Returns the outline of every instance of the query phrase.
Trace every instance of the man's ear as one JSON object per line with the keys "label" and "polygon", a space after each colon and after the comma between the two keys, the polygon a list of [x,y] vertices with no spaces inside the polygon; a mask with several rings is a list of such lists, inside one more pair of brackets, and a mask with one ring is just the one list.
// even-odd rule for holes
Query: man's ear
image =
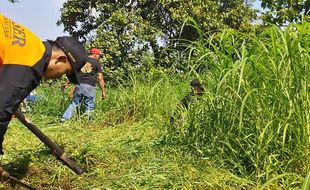
{"label": "man's ear", "polygon": [[61,55],[57,57],[56,64],[59,62],[63,62],[64,63],[68,62],[67,57],[65,55]]}

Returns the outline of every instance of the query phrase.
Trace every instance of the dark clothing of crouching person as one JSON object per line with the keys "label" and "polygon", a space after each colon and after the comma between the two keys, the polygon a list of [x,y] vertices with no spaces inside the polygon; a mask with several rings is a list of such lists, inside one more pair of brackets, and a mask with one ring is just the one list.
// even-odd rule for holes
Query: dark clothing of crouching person
{"label": "dark clothing of crouching person", "polygon": [[[183,108],[187,110],[189,110],[190,104],[195,102],[195,100],[205,94],[205,90],[201,84],[199,80],[195,79],[193,80],[192,80],[190,84],[191,88],[191,92],[184,97],[181,101],[180,103]],[[170,124],[173,124],[175,122],[176,114],[174,114],[170,119]]]}

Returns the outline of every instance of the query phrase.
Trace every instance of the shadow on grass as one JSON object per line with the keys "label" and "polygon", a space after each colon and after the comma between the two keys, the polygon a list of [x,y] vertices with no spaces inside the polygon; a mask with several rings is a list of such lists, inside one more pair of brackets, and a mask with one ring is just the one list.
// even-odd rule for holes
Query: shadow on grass
{"label": "shadow on grass", "polygon": [[[9,173],[11,177],[20,181],[24,178],[25,178],[28,173],[29,173],[29,165],[31,162],[31,155],[29,152],[28,154],[24,154],[20,155],[17,157],[10,163],[2,166],[3,167],[5,171]],[[11,188],[14,189],[15,189],[20,186],[17,181],[14,180],[9,178],[5,178],[1,177],[0,181],[3,182],[7,182],[9,183]]]}
{"label": "shadow on grass", "polygon": [[[34,150],[29,150],[21,152],[17,155],[14,158],[11,162],[5,165],[2,165],[3,169],[9,173],[11,177],[16,178],[14,179],[10,178],[6,177],[0,177],[0,183],[2,182],[6,183],[9,187],[6,188],[9,189],[19,189],[21,186],[19,182],[14,180],[15,179],[21,181],[21,182],[31,186],[31,182],[25,182],[24,178],[25,179],[34,176],[36,177],[42,173],[39,168],[32,166],[32,163],[36,163],[39,161],[45,162],[50,159],[52,159],[50,160],[56,159],[61,162],[58,163],[60,164],[64,164],[53,154],[53,152],[47,147],[44,146]],[[34,157],[37,161],[32,161]],[[63,146],[58,146],[62,149],[63,149]],[[40,167],[40,165],[38,162],[38,166]],[[48,169],[47,171],[44,172],[48,172]],[[48,163],[47,166],[49,165]]]}

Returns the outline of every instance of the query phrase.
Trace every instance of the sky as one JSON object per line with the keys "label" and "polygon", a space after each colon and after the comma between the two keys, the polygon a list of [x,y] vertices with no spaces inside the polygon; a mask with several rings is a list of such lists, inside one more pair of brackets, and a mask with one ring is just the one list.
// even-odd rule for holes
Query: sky
{"label": "sky", "polygon": [[60,16],[60,9],[65,0],[22,0],[18,3],[11,3],[7,0],[0,0],[0,13],[8,17],[18,23],[26,27],[36,34],[42,41],[47,39],[54,40],[59,36],[69,35],[63,32],[63,26],[57,26],[56,23]]}
{"label": "sky", "polygon": [[[8,17],[18,23],[23,25],[29,29],[37,35],[42,40],[50,39],[51,40],[55,40],[59,36],[69,35],[63,32],[63,26],[57,26],[56,23],[60,16],[60,9],[62,5],[66,0],[22,0],[18,3],[11,3],[7,0],[0,0],[0,13]],[[260,8],[260,1],[256,0],[253,4],[255,8]]]}

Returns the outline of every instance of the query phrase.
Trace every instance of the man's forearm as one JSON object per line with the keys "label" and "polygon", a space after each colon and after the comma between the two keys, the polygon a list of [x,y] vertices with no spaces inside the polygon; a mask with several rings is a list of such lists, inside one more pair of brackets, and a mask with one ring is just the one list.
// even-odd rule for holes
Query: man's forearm
{"label": "man's forearm", "polygon": [[102,92],[102,93],[106,93],[105,84],[103,79],[98,81],[100,88]]}
{"label": "man's forearm", "polygon": [[103,76],[103,74],[99,72],[97,78],[97,80],[101,89],[102,93],[105,94],[106,90],[105,89],[105,84]]}

